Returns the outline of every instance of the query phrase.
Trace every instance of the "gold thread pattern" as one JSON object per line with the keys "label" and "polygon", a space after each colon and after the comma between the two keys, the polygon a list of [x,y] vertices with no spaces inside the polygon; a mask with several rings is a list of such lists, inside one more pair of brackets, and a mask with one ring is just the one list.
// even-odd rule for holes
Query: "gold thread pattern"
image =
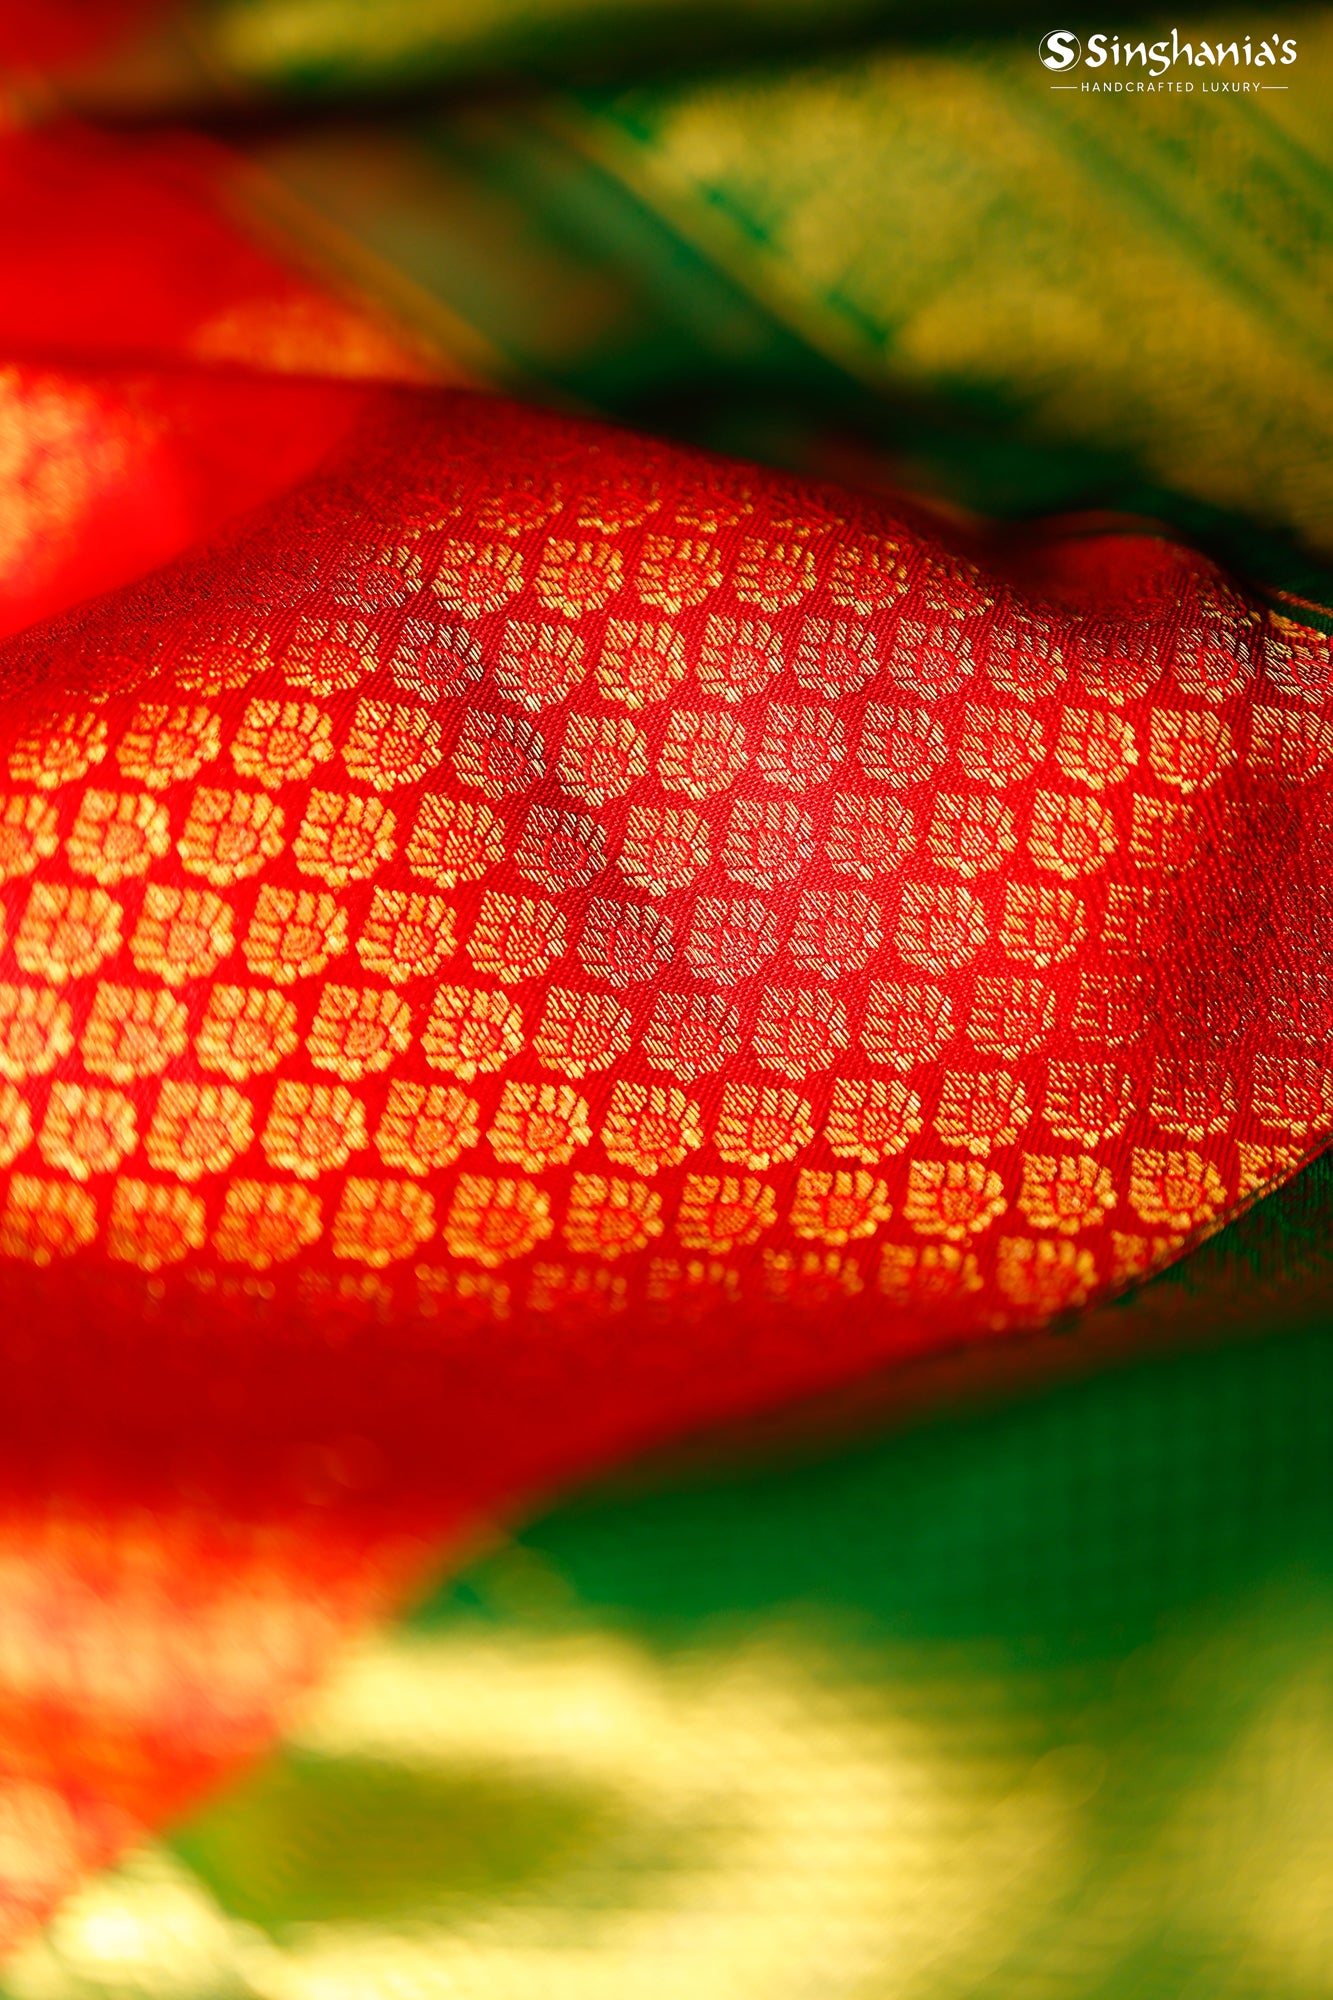
{"label": "gold thread pattern", "polygon": [[383,1181],[353,1178],[347,1182],[334,1217],[331,1246],[335,1256],[366,1264],[376,1270],[410,1255],[435,1234],[435,1208],[430,1192],[409,1181]]}
{"label": "gold thread pattern", "polygon": [[477,1101],[457,1086],[421,1085],[397,1080],[389,1085],[384,1111],[375,1135],[375,1145],[384,1165],[423,1175],[453,1164],[466,1151],[476,1145],[481,1134]]}
{"label": "gold thread pattern", "polygon": [[478,1074],[500,1069],[520,1050],[523,1040],[523,1016],[520,1008],[504,994],[460,986],[444,986],[437,991],[421,1042],[428,1063],[467,1082]]}
{"label": "gold thread pattern", "polygon": [[411,1017],[407,1005],[399,995],[382,989],[358,989],[331,985],[324,989],[305,1045],[315,1068],[331,1070],[346,1081],[383,1071],[411,1045]]}
{"label": "gold thread pattern", "polygon": [[258,700],[248,703],[230,749],[237,774],[267,788],[308,779],[318,763],[328,760],[334,754],[330,720],[313,702]]}
{"label": "gold thread pattern", "polygon": [[40,797],[11,795],[0,801],[0,880],[9,880],[33,872],[40,862],[50,859],[58,850],[59,840],[57,815],[52,803]]}
{"label": "gold thread pattern", "polygon": [[102,982],[97,985],[79,1048],[88,1071],[123,1084],[158,1074],[174,1059],[183,1055],[189,1045],[186,1010],[180,1001],[167,992]]}
{"label": "gold thread pattern", "polygon": [[181,1260],[204,1246],[206,1235],[203,1201],[180,1186],[148,1183],[132,1179],[119,1179],[113,1189],[107,1228],[107,1248],[111,1258],[153,1272]]}
{"label": "gold thread pattern", "polygon": [[46,1267],[57,1258],[72,1255],[93,1243],[97,1232],[97,1207],[90,1194],[73,1185],[17,1174],[10,1179],[4,1209],[0,1216],[0,1254]]}
{"label": "gold thread pattern", "polygon": [[567,1163],[592,1137],[587,1101],[569,1086],[508,1083],[503,1088],[495,1117],[487,1135],[497,1160],[534,1172]]}
{"label": "gold thread pattern", "polygon": [[565,1238],[574,1252],[611,1260],[643,1249],[663,1232],[661,1197],[643,1182],[576,1173],[573,1177],[564,1229]]}
{"label": "gold thread pattern", "polygon": [[298,869],[335,887],[369,878],[393,853],[396,821],[392,812],[379,801],[358,796],[316,791],[311,794],[306,811],[291,848]]}
{"label": "gold thread pattern", "polygon": [[646,1176],[678,1164],[704,1144],[705,1134],[698,1107],[685,1093],[675,1088],[619,1082],[613,1090],[602,1130],[602,1142],[611,1161]]}
{"label": "gold thread pattern", "polygon": [[178,889],[150,882],[145,889],[140,915],[130,941],[130,955],[137,969],[173,987],[209,975],[234,947],[232,908],[226,899],[210,890]]}
{"label": "gold thread pattern", "polygon": [[469,1258],[491,1269],[526,1253],[552,1233],[549,1196],[528,1181],[466,1175],[460,1179],[442,1232],[447,1246],[453,1256]]}
{"label": "gold thread pattern", "polygon": [[118,901],[99,888],[65,887],[41,883],[31,888],[14,942],[14,955],[22,970],[59,986],[92,973],[119,949],[123,911]]}
{"label": "gold thread pattern", "polygon": [[306,891],[293,891],[266,885],[260,887],[253,914],[241,949],[252,974],[285,985],[322,972],[333,958],[347,949],[348,927],[346,914],[331,894]]}
{"label": "gold thread pattern", "polygon": [[433,973],[457,948],[452,907],[441,898],[375,888],[356,950],[366,971],[397,984]]}
{"label": "gold thread pattern", "polygon": [[110,1089],[57,1082],[53,1085],[37,1143],[45,1163],[82,1183],[93,1175],[115,1171],[137,1145],[135,1102],[126,1095]]}
{"label": "gold thread pattern", "polygon": [[47,987],[19,987],[0,983],[0,1076],[19,1082],[48,1073],[74,1048],[71,1008]]}
{"label": "gold thread pattern", "polygon": [[265,793],[239,792],[208,788],[196,791],[177,847],[184,868],[221,888],[258,871],[281,851],[283,842],[283,817],[277,803]]}
{"label": "gold thread pattern", "polygon": [[297,1047],[296,1012],[290,1001],[268,988],[216,987],[210,995],[195,1043],[199,1061],[205,1069],[218,1071],[238,1082],[272,1069]]}
{"label": "gold thread pattern", "polygon": [[313,1085],[284,1080],[276,1085],[261,1143],[269,1165],[308,1181],[346,1164],[352,1153],[367,1146],[364,1112],[360,1101],[343,1085]]}
{"label": "gold thread pattern", "polygon": [[116,747],[116,758],[126,778],[157,791],[194,777],[203,764],[217,758],[221,747],[221,727],[218,715],[204,707],[172,707],[165,704],[139,704],[125,733]]}
{"label": "gold thread pattern", "polygon": [[227,1187],[221,1218],[212,1238],[220,1256],[226,1261],[246,1264],[257,1271],[267,1271],[273,1264],[289,1261],[318,1240],[322,1229],[322,1210],[319,1197],[307,1188],[241,1179]]}
{"label": "gold thread pattern", "polygon": [[252,1144],[253,1116],[250,1098],[230,1085],[200,1084],[166,1081],[161,1086],[153,1119],[144,1140],[145,1155],[156,1170],[191,1184],[205,1175],[224,1172]]}

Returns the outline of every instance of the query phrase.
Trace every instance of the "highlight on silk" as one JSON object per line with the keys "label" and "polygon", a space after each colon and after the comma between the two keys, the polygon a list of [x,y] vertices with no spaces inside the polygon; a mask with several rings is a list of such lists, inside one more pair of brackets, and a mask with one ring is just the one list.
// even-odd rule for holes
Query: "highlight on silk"
{"label": "highlight on silk", "polygon": [[1333,1968],[1333,9],[1048,10],[947,0],[0,0],[0,2000],[1327,2000]]}

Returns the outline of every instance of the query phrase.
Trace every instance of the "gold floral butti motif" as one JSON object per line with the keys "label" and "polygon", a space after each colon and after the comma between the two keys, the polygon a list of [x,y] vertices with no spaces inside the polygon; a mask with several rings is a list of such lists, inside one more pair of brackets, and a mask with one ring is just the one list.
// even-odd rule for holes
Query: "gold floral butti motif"
{"label": "gold floral butti motif", "polygon": [[[861,500],[464,398],[395,414],[229,545],[239,580],[220,611],[216,561],[181,567],[149,630],[132,593],[10,643],[0,752],[4,965],[0,972],[0,1256],[15,1265],[148,1273],[164,1300],[260,1281],[284,1311],[336,1294],[347,1310],[501,1327],[790,1312],[857,1353],[1040,1322],[1158,1264],[1307,1155],[1333,1127],[1326,991],[1298,946],[1328,922],[1330,640],[1250,607],[1204,560],[1147,536],[1049,543],[1025,586]],[[241,579],[310,547],[300,602],[244,611]]]}

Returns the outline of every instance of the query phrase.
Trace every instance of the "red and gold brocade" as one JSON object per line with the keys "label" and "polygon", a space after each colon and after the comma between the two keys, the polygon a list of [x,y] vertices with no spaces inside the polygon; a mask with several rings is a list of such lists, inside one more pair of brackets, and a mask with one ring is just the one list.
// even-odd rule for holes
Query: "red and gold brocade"
{"label": "red and gold brocade", "polygon": [[[817,1379],[926,1346],[1029,1326],[1151,1269],[1294,1166],[1326,1133],[1333,1107],[1296,943],[1318,920],[1333,733],[1327,721],[1328,640],[1258,610],[1198,557],[1138,534],[1053,537],[1021,575],[946,548],[871,501],[486,402],[383,392],[353,439],[269,509],[155,577],[9,642],[3,858],[10,970],[0,989],[7,1181],[0,1242],[11,1265],[50,1268],[52,1295],[75,1300],[108,1264],[151,1281],[169,1318],[263,1273],[280,1317],[373,1300],[390,1331],[468,1306],[487,1319],[498,1392],[508,1329],[541,1320],[561,1298],[599,1297],[623,1332],[686,1306],[801,1318],[806,1277],[839,1273],[796,1375]],[[707,1366],[727,1406],[739,1385],[719,1354]]]}

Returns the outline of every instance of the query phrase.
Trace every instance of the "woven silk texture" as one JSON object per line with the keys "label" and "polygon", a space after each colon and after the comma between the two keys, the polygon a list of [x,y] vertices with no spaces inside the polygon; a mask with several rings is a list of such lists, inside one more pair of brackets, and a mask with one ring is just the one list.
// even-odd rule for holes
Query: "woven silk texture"
{"label": "woven silk texture", "polygon": [[512,1482],[673,1426],[909,1353],[1029,1328],[1150,1272],[1298,1166],[1333,1124],[1327,1040],[1328,638],[1259,610],[1200,557],[1146,534],[1055,535],[1012,560],[954,547],[876,502],[467,396],[382,392],[317,471],[233,531],[146,580],[8,641],[4,656],[3,1283],[9,1312],[133,1341],[141,1369],[185,1327],[355,1328],[447,1358],[444,1432],[485,1422],[488,1477]]}
{"label": "woven silk texture", "polygon": [[[438,1994],[490,2000],[994,1994],[1310,2000],[1330,1987],[1328,1792],[1330,1165],[1330,577],[1327,16],[1284,15],[1300,59],[1263,95],[1052,95],[1035,17],[963,44],[971,0],[895,48],[911,2],[591,8],[587,0],[0,1],[0,1844],[2,2000]],[[850,1422],[863,1444],[811,1466],[809,1452]]]}

